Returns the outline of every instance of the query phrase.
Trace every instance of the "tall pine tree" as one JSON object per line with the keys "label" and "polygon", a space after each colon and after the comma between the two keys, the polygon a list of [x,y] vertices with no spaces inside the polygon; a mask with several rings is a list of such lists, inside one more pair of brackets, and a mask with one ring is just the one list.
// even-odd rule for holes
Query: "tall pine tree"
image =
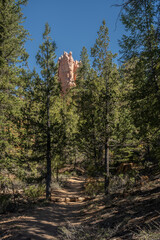
{"label": "tall pine tree", "polygon": [[115,87],[117,80],[116,66],[113,63],[113,58],[117,55],[113,55],[109,50],[109,42],[108,29],[106,25],[105,21],[103,21],[98,32],[98,37],[96,40],[96,42],[91,50],[91,54],[94,59],[93,64],[93,65],[97,71],[98,75],[98,81],[100,81],[102,87],[100,95],[101,101],[101,110],[104,136],[103,134],[103,142],[105,154],[105,191],[106,195],[108,193],[109,179],[110,172],[109,169],[110,156],[109,149],[109,145],[110,139],[112,135],[112,126],[114,122],[114,111],[112,111],[116,108],[114,107],[115,95]]}
{"label": "tall pine tree", "polygon": [[159,136],[160,102],[160,80],[159,75],[160,71],[159,64],[160,61],[159,56],[160,51],[159,32],[159,1],[149,0],[140,1],[132,0],[124,3],[123,8],[122,17],[122,22],[125,26],[126,30],[128,31],[128,35],[124,35],[120,43],[122,50],[122,56],[123,60],[127,63],[127,66],[130,66],[129,73],[130,77],[129,77],[132,87],[128,93],[128,97],[130,104],[132,112],[132,116],[135,124],[138,129],[139,137],[143,142],[146,147],[146,158],[149,159],[151,158],[150,153],[154,142],[159,141]]}
{"label": "tall pine tree", "polygon": [[55,42],[53,42],[50,36],[50,32],[51,30],[48,24],[49,23],[46,23],[45,28],[45,30],[43,34],[43,44],[39,46],[39,50],[36,56],[37,62],[41,68],[41,72],[42,80],[40,80],[41,89],[43,92],[43,98],[44,102],[42,103],[44,108],[43,124],[44,123],[45,123],[44,130],[46,134],[46,199],[50,200],[51,198],[51,108],[52,104],[54,104],[51,100],[51,96],[52,96],[56,95],[57,85],[56,77],[57,69],[57,65],[55,62],[56,55],[55,54],[56,46]]}
{"label": "tall pine tree", "polygon": [[27,39],[28,34],[22,25],[24,20],[22,12],[21,6],[28,2],[24,0],[0,0],[0,133],[1,131],[0,140],[0,147],[1,155],[0,159],[1,163],[1,168],[3,169],[7,168],[8,170],[13,171],[21,158],[20,141],[20,134],[18,125],[21,121],[21,108],[24,104],[23,93],[25,82],[22,76],[23,72],[23,64],[25,64],[28,55],[25,50],[24,44]]}

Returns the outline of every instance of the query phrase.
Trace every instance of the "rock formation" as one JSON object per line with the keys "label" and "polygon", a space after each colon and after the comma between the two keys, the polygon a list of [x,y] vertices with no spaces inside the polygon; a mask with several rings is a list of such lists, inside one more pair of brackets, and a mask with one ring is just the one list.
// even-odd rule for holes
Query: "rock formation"
{"label": "rock formation", "polygon": [[58,69],[58,73],[59,81],[61,82],[62,92],[65,94],[68,89],[76,85],[75,80],[76,82],[76,73],[78,66],[79,68],[79,63],[78,61],[74,61],[72,56],[72,52],[71,52],[68,54],[67,52],[63,52],[65,53],[59,58],[58,62],[59,66]]}

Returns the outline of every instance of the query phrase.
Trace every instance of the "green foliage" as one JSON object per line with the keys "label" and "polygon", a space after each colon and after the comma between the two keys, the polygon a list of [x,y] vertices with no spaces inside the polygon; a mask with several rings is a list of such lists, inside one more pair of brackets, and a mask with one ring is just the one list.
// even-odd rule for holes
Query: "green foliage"
{"label": "green foliage", "polygon": [[44,196],[45,192],[45,185],[37,185],[39,186],[35,185],[30,185],[30,186],[25,188],[24,191],[25,196],[29,199],[27,200],[35,201],[39,199],[39,198]]}
{"label": "green foliage", "polygon": [[120,42],[121,47],[125,64],[124,69],[124,79],[127,85],[131,85],[128,89],[126,97],[127,97],[128,104],[133,122],[136,128],[136,137],[146,148],[145,159],[155,159],[155,155],[153,156],[153,151],[155,153],[155,141],[159,143],[159,119],[160,115],[159,108],[160,99],[159,78],[159,54],[160,50],[159,37],[159,1],[147,0],[139,3],[135,0],[134,0],[123,5],[122,22],[125,26],[129,34],[124,36]]}
{"label": "green foliage", "polygon": [[[38,122],[35,137],[35,149],[41,160],[46,158],[46,198],[49,199],[51,195],[51,190],[50,186],[51,182],[51,161],[53,157],[53,153],[54,149],[52,144],[55,140],[56,136],[55,128],[57,124],[57,119],[55,119],[57,112],[56,106],[57,98],[60,94],[58,81],[57,80],[57,65],[55,62],[56,54],[55,56],[56,44],[52,40],[50,36],[50,32],[51,30],[47,22],[45,28],[43,35],[43,43],[39,46],[39,50],[36,56],[37,62],[41,69],[41,74],[42,80],[36,73],[35,77],[34,92],[35,97],[34,106],[38,112],[36,119],[36,124],[38,120]],[[45,147],[41,148],[41,146],[42,145]]]}
{"label": "green foliage", "polygon": [[[27,55],[25,51],[24,46],[28,34],[26,30],[24,30],[24,28],[22,24],[24,19],[23,16],[21,6],[27,3],[27,0],[23,1],[8,0],[4,1],[1,0],[0,3],[1,14],[0,15],[0,26],[1,24],[0,34],[1,38],[0,43],[0,66],[7,66],[13,64],[13,65],[18,62],[20,63],[26,59]],[[5,70],[4,68],[2,72],[1,70],[1,74],[5,74]]]}
{"label": "green foliage", "polygon": [[[48,197],[51,193],[51,171],[57,172],[58,180],[58,170],[66,164],[80,164],[87,170],[87,174],[91,176],[105,176],[105,187],[109,181],[110,165],[116,166],[121,162],[142,162],[147,161],[148,165],[151,161],[155,163],[160,162],[160,130],[159,126],[160,114],[160,44],[159,11],[160,7],[159,0],[141,0],[123,1],[121,19],[128,33],[122,37],[120,44],[122,52],[123,65],[118,69],[114,62],[115,55],[109,49],[109,32],[104,20],[97,33],[97,38],[94,45],[91,49],[91,55],[93,59],[93,69],[90,65],[89,56],[85,47],[81,50],[79,67],[77,71],[76,87],[70,90],[63,96],[60,91],[61,87],[58,81],[58,65],[56,61],[56,44],[51,37],[51,28],[47,22],[43,35],[43,42],[39,47],[36,59],[41,71],[39,76],[34,69],[32,73],[26,70],[28,56],[24,47],[25,43],[28,38],[28,33],[23,26],[24,19],[21,7],[26,4],[28,0],[0,0],[0,124],[0,168],[5,169],[23,181],[29,183],[42,183],[46,178],[46,192]],[[116,186],[130,188],[134,185],[135,175],[131,172],[126,176],[112,177],[110,187],[115,192]],[[38,198],[42,193],[41,187],[31,186],[25,190],[25,195],[32,199]],[[92,182],[88,184],[86,191],[93,195],[100,192],[104,184]],[[11,199],[4,197],[2,209],[6,209]],[[12,182],[3,177],[0,181],[11,188]]]}
{"label": "green foliage", "polygon": [[85,87],[85,81],[87,81],[87,78],[89,74],[90,66],[89,58],[87,50],[85,47],[83,47],[81,52],[80,55],[80,65],[78,69],[77,70],[77,77],[76,81],[78,85],[78,89],[76,89],[80,91],[81,90],[80,87],[82,88]]}
{"label": "green foliage", "polygon": [[104,182],[101,178],[100,180],[95,178],[96,179],[92,178],[91,178],[86,182],[85,187],[85,193],[90,196],[95,196],[101,193],[104,193]]}
{"label": "green foliage", "polygon": [[25,81],[22,77],[22,73],[24,72],[23,67],[26,63],[27,58],[27,54],[25,51],[24,45],[28,37],[28,32],[24,28],[22,24],[24,19],[21,9],[21,5],[25,4],[28,1],[20,1],[8,0],[4,1],[0,0],[0,7],[1,11],[0,16],[0,77],[0,133],[1,131],[0,139],[0,153],[1,157],[0,162],[2,169],[7,169],[10,171],[15,170],[15,166],[19,164],[21,158],[20,139],[22,130],[19,125],[22,119],[21,110],[24,104],[23,96],[24,92]]}
{"label": "green foliage", "polygon": [[110,186],[109,184],[110,193],[120,193],[118,192],[122,193],[127,190],[132,190],[135,185],[136,181],[136,176],[135,176],[131,174],[127,173],[128,174],[121,174],[118,176],[112,176],[110,180]]}
{"label": "green foliage", "polygon": [[76,143],[77,139],[76,137],[78,132],[77,125],[79,117],[79,115],[73,101],[72,96],[73,98],[73,93],[71,89],[66,95],[62,97],[61,101],[60,119],[61,129],[61,133],[59,141],[60,155],[61,162],[63,162],[63,164],[67,163],[71,164],[76,161],[77,148],[77,144]]}
{"label": "green foliage", "polygon": [[94,58],[93,65],[97,71],[98,75],[98,80],[101,87],[98,95],[99,99],[98,114],[99,119],[98,123],[101,128],[101,145],[104,150],[104,162],[105,184],[105,191],[107,194],[108,190],[109,178],[110,172],[109,168],[110,162],[110,151],[109,146],[111,138],[113,135],[113,129],[115,128],[116,120],[116,107],[118,104],[118,83],[119,75],[116,66],[113,62],[113,60],[116,55],[113,55],[109,49],[109,42],[108,29],[106,25],[105,21],[103,21],[98,32],[98,36],[95,43],[93,48],[91,48],[91,54]]}

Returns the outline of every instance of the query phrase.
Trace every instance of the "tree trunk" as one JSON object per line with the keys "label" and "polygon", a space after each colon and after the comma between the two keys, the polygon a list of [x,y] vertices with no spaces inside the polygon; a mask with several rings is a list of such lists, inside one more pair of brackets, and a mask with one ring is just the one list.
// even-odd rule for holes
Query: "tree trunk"
{"label": "tree trunk", "polygon": [[59,181],[59,170],[58,165],[57,163],[56,170],[56,179],[58,183]]}
{"label": "tree trunk", "polygon": [[47,168],[46,185],[46,198],[47,200],[51,200],[51,153],[50,155],[51,149],[51,145],[50,128],[50,113],[49,109],[50,101],[50,97],[48,93],[47,98]]}
{"label": "tree trunk", "polygon": [[95,127],[93,115],[92,116],[92,126],[94,127],[93,130],[92,134],[93,140],[93,144],[94,148],[93,146],[94,156],[94,162],[95,168],[98,168],[97,159],[96,145],[95,129]]}
{"label": "tree trunk", "polygon": [[109,163],[110,159],[109,158],[109,139],[107,139],[105,145],[105,194],[108,194],[109,192]]}
{"label": "tree trunk", "polygon": [[106,83],[106,107],[105,112],[106,116],[104,117],[106,117],[105,128],[105,135],[106,133],[105,138],[105,194],[108,194],[109,192],[109,160],[110,162],[109,155],[109,91],[110,93],[109,84],[109,74],[107,70]]}

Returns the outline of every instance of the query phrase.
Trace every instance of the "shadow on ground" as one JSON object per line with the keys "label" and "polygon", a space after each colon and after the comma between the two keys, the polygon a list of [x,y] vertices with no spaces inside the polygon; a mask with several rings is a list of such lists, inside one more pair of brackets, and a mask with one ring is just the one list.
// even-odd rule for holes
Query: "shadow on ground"
{"label": "shadow on ground", "polygon": [[[38,207],[34,209],[30,209],[24,214],[0,215],[0,238],[7,240],[36,240],[59,239],[59,235],[61,227],[67,227],[69,223],[78,226],[87,226],[91,229],[102,229],[108,230],[111,232],[110,237],[106,238],[106,240],[119,238],[118,239],[130,240],[133,239],[133,234],[139,229],[159,227],[160,221],[160,212],[159,208],[160,204],[160,182],[157,180],[152,186],[140,188],[139,190],[136,189],[126,195],[120,194],[114,194],[106,197],[102,196],[86,202],[52,202],[46,206]],[[83,196],[81,191],[85,180],[73,178],[66,184],[65,189],[62,189],[59,193],[59,197],[64,197]],[[54,193],[58,195],[58,192]]]}

